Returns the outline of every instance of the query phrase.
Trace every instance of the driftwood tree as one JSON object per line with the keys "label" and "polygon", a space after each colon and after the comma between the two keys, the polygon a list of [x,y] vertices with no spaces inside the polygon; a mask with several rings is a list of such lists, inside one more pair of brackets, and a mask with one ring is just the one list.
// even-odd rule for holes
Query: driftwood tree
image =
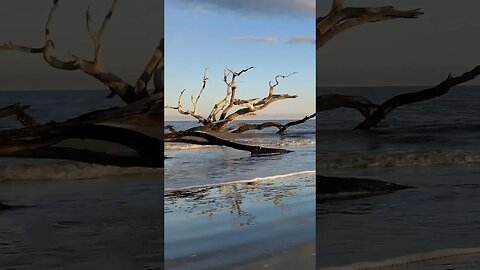
{"label": "driftwood tree", "polygon": [[[282,134],[291,126],[301,124],[314,117],[315,113],[300,120],[289,122],[285,124],[278,122],[266,122],[259,124],[253,124],[241,122],[230,126],[233,122],[243,117],[255,115],[260,111],[265,109],[271,104],[275,102],[287,99],[293,99],[297,97],[296,95],[284,94],[275,94],[276,87],[280,84],[280,79],[285,79],[295,74],[295,72],[285,75],[279,75],[275,76],[274,80],[268,83],[268,89],[266,97],[262,98],[240,99],[237,96],[238,87],[236,81],[238,77],[254,68],[255,67],[248,67],[238,72],[225,67],[223,78],[226,88],[226,96],[218,102],[214,104],[209,114],[204,116],[197,112],[199,101],[206,88],[208,79],[206,69],[203,77],[202,84],[197,97],[191,96],[192,109],[186,109],[182,104],[182,98],[185,90],[181,91],[176,106],[166,106],[167,109],[172,109],[183,115],[187,115],[192,117],[197,120],[200,126],[183,131],[177,131],[171,126],[165,127],[171,132],[165,135],[165,141],[170,142],[176,142],[200,144],[212,144],[229,146],[237,149],[250,151],[253,155],[276,154],[281,154],[290,152],[282,149],[278,149],[262,148],[254,146],[250,146],[226,141],[217,137],[214,140],[212,133],[241,133],[253,130],[260,130],[272,127],[277,129],[277,133]],[[198,137],[204,140],[191,139],[191,137]]]}
{"label": "driftwood tree", "polygon": [[[10,42],[0,44],[0,51],[15,51],[41,55],[48,65],[54,68],[69,71],[80,71],[98,80],[106,86],[110,92],[109,97],[117,96],[125,102],[126,106],[91,112],[62,122],[39,123],[24,111],[28,106],[17,104],[0,109],[0,117],[15,115],[25,127],[18,129],[11,129],[0,132],[0,157],[25,157],[69,159],[110,165],[127,166],[163,166],[163,142],[161,138],[163,131],[163,62],[164,56],[163,37],[154,49],[151,57],[135,83],[131,84],[105,69],[103,62],[102,42],[110,21],[118,4],[118,0],[113,0],[109,9],[98,29],[94,28],[89,10],[86,11],[85,19],[86,27],[94,46],[94,59],[85,59],[74,55],[68,60],[64,60],[57,57],[52,28],[55,12],[59,7],[60,0],[53,0],[53,4],[48,14],[45,25],[45,34],[43,44],[38,47],[31,47]],[[58,143],[70,138],[89,139],[96,139],[121,144],[137,151],[138,156],[120,156],[89,150],[58,146]],[[120,128],[115,125],[126,125],[158,127],[158,136],[149,136],[131,129]],[[149,90],[148,85],[154,76],[154,89]]]}
{"label": "driftwood tree", "polygon": [[[360,112],[366,118],[361,123],[357,125],[356,129],[367,129],[378,127],[380,122],[385,119],[387,115],[397,108],[405,105],[423,101],[444,95],[453,87],[471,80],[477,77],[480,73],[480,65],[459,76],[448,75],[446,79],[436,86],[416,92],[403,94],[395,96],[380,104],[375,104],[366,98],[358,96],[350,96],[333,94],[317,96],[317,112],[337,109],[338,108],[352,108]],[[365,24],[401,18],[412,19],[417,18],[424,13],[419,8],[415,9],[403,11],[395,9],[391,6],[375,7],[344,7],[344,0],[334,0],[330,11],[326,16],[317,18],[316,23],[316,46],[317,50],[322,48],[336,36],[351,28]]]}

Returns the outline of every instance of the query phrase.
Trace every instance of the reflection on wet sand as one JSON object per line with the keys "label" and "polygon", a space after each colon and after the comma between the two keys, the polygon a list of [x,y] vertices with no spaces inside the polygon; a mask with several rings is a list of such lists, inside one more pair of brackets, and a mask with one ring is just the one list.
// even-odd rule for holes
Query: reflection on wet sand
{"label": "reflection on wet sand", "polygon": [[275,182],[263,182],[253,181],[234,184],[222,185],[194,190],[184,190],[170,191],[165,193],[165,212],[172,212],[171,207],[178,207],[177,204],[190,204],[186,211],[188,213],[195,213],[201,215],[211,216],[218,212],[226,211],[235,216],[249,218],[246,224],[240,223],[239,226],[248,225],[252,223],[255,217],[244,210],[243,204],[245,199],[254,199],[247,197],[251,197],[255,194],[260,195],[254,200],[260,200],[273,203],[273,205],[281,209],[285,209],[285,205],[283,205],[283,199],[298,195],[299,191],[297,186],[283,186],[279,187]]}
{"label": "reflection on wet sand", "polygon": [[214,265],[218,267],[228,267],[236,265],[240,262],[266,256],[312,240],[315,234],[315,218],[313,214],[315,206],[315,176],[311,174],[280,179],[233,183],[201,188],[169,191],[165,192],[166,269],[210,269]]}

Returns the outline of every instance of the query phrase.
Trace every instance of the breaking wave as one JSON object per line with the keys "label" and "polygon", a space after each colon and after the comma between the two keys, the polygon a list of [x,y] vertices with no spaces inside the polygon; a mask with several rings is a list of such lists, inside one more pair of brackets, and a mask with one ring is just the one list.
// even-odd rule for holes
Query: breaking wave
{"label": "breaking wave", "polygon": [[317,169],[336,169],[359,168],[382,167],[422,166],[441,165],[456,165],[480,163],[480,152],[453,150],[434,150],[430,151],[413,152],[401,153],[395,153],[368,155],[345,155],[345,157],[337,158],[329,158],[317,157]]}
{"label": "breaking wave", "polygon": [[19,164],[0,166],[0,182],[7,181],[38,180],[59,180],[82,179],[89,179],[105,177],[120,176],[139,174],[146,174],[159,173],[163,175],[163,169],[151,168],[133,167],[125,168],[121,167],[97,165],[93,164],[76,162],[67,162],[63,163],[39,164]]}
{"label": "breaking wave", "polygon": [[[460,248],[456,249],[446,249],[423,253],[418,253],[399,257],[376,262],[364,262],[354,263],[350,265],[342,266],[336,266],[330,267],[320,268],[320,270],[359,270],[382,269],[386,269],[395,268],[408,265],[410,267],[412,267],[408,269],[416,269],[415,266],[419,267],[418,263],[422,263],[422,262],[439,260],[450,259],[463,256],[480,256],[480,248]],[[452,264],[446,264],[451,267],[447,269],[454,269]],[[478,264],[478,258],[475,263]]]}

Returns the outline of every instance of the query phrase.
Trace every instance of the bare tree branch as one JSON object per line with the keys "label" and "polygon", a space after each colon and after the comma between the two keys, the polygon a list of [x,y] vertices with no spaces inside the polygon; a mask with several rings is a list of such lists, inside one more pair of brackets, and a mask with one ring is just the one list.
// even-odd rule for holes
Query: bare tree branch
{"label": "bare tree branch", "polygon": [[351,7],[344,7],[343,4],[344,1],[334,0],[332,6],[330,13],[326,17],[317,18],[317,29],[316,48],[318,49],[323,46],[337,35],[353,27],[367,23],[389,20],[399,18],[416,18],[424,13],[419,9],[415,9],[404,11],[395,10],[392,6],[359,8]]}
{"label": "bare tree branch", "polygon": [[0,119],[6,117],[13,115],[15,115],[17,119],[23,126],[28,127],[33,126],[38,124],[29,114],[24,111],[31,106],[28,105],[24,106],[22,106],[18,103],[2,108],[0,108]]}
{"label": "bare tree branch", "polygon": [[94,30],[91,20],[90,11],[88,7],[86,14],[86,24],[87,30],[94,44],[94,58],[93,63],[97,68],[101,67],[103,63],[102,59],[102,55],[101,48],[104,34],[110,20],[113,14],[115,8],[119,0],[113,0],[110,8],[108,12],[104,18],[101,26],[98,31]]}
{"label": "bare tree branch", "polygon": [[193,113],[195,114],[197,112],[197,108],[198,102],[206,86],[206,83],[208,79],[207,74],[207,70],[205,67],[205,71],[203,76],[203,80],[202,86],[196,99],[194,100],[193,96],[191,96],[191,100],[193,107]]}
{"label": "bare tree branch", "polygon": [[233,133],[242,133],[251,130],[262,130],[266,128],[272,127],[276,127],[277,129],[281,129],[284,125],[278,122],[263,122],[265,123],[258,124],[240,123],[232,126],[226,129],[226,131],[230,131]]}
{"label": "bare tree branch", "polygon": [[[193,111],[183,109],[181,103],[181,98],[184,91],[181,92],[177,106],[166,106],[165,108],[175,109],[184,115],[189,115],[195,118],[201,123],[203,124],[206,130],[222,131],[231,123],[238,118],[256,114],[257,111],[264,109],[274,102],[285,99],[296,98],[296,95],[280,94],[274,94],[274,90],[279,84],[279,79],[285,79],[297,72],[294,72],[287,75],[277,75],[274,80],[273,84],[270,80],[269,85],[268,96],[262,99],[255,98],[243,100],[236,98],[236,92],[237,88],[236,83],[236,78],[255,67],[249,67],[237,72],[225,67],[223,80],[227,87],[227,92],[225,97],[220,101],[214,105],[209,115],[205,118],[198,114],[196,109],[198,105],[198,101],[202,94],[206,83],[206,76],[204,76],[203,85],[196,100],[191,96],[191,100],[193,105]],[[228,112],[235,106],[244,107],[238,109],[232,113],[228,114]],[[216,119],[216,115],[221,112],[219,120]],[[246,125],[245,127],[241,129],[246,129]],[[230,128],[229,130],[235,130]]]}
{"label": "bare tree branch", "polygon": [[[189,142],[197,144],[212,145],[225,146],[239,150],[245,151],[249,151],[252,156],[277,155],[291,152],[291,151],[283,149],[268,148],[243,144],[223,139],[212,134],[206,132],[200,131],[187,131],[180,134],[173,134],[173,136],[166,136],[165,139],[166,142]],[[188,137],[199,138],[206,140],[207,141],[200,141],[196,140],[188,139]]]}
{"label": "bare tree branch", "polygon": [[[273,95],[275,87],[279,85],[279,78],[286,78],[297,73],[295,72],[285,75],[277,75],[275,78],[275,83],[269,82],[269,92],[268,96],[258,101],[253,103],[249,102],[242,102],[242,106],[247,107],[245,108],[239,109],[227,116],[223,119],[216,122],[210,123],[209,126],[212,130],[221,130],[225,128],[229,124],[238,118],[251,115],[255,115],[257,111],[264,109],[274,102],[281,100],[294,98],[298,97],[296,95],[280,94],[282,95],[274,94]],[[248,107],[244,105],[248,103]]]}
{"label": "bare tree branch", "polygon": [[165,108],[178,110],[177,111],[181,114],[184,115],[189,115],[195,118],[201,123],[206,124],[207,122],[207,120],[205,118],[193,111],[187,110],[189,109],[184,110],[182,105],[181,102],[182,97],[186,89],[183,89],[180,94],[177,102],[177,106],[168,106],[170,105],[165,106]]}
{"label": "bare tree branch", "polygon": [[342,9],[344,4],[344,0],[334,0],[332,5],[332,9],[330,10],[335,11]]}
{"label": "bare tree branch", "polygon": [[[136,87],[136,91],[138,95],[143,96],[147,96],[147,85],[150,80],[155,72],[159,72],[157,76],[159,76],[156,81],[157,81],[155,88],[155,92],[161,91],[160,88],[163,90],[163,81],[160,77],[163,75],[164,63],[164,39],[162,38],[154,51],[152,57],[147,64],[143,72],[137,81]],[[162,80],[160,81],[157,80]]]}
{"label": "bare tree branch", "polygon": [[165,130],[169,130],[170,132],[170,133],[174,134],[179,132],[171,125],[167,125],[165,126],[164,127]]}
{"label": "bare tree branch", "polygon": [[353,96],[334,94],[323,95],[317,96],[317,112],[324,111],[333,110],[342,107],[355,109],[361,113],[365,118],[369,117],[375,110],[379,105],[373,103],[366,98],[358,96]]}
{"label": "bare tree branch", "polygon": [[55,56],[55,47],[52,36],[51,26],[55,12],[58,8],[59,0],[54,0],[45,24],[45,35],[44,46],[35,48],[16,44],[11,42],[5,43],[0,45],[0,50],[11,50],[37,54],[42,53],[45,61],[53,68],[72,71],[80,70],[102,82],[106,86],[110,89],[111,93],[108,97],[112,97],[117,94],[127,104],[148,96],[147,85],[156,70],[160,68],[163,73],[163,38],[160,42],[142,74],[134,87],[113,73],[104,70],[102,58],[102,43],[104,35],[118,2],[118,0],[113,0],[110,8],[107,14],[106,14],[98,31],[94,29],[89,9],[86,12],[86,28],[94,44],[94,59],[89,61],[72,54],[72,60],[68,61],[61,60]]}
{"label": "bare tree branch", "polygon": [[372,114],[356,127],[358,129],[367,129],[375,126],[391,112],[398,107],[430,99],[444,95],[453,87],[476,78],[480,73],[480,66],[476,66],[475,68],[456,77],[450,75],[443,81],[435,87],[411,93],[408,93],[395,96],[386,101],[378,107],[373,114]]}
{"label": "bare tree branch", "polygon": [[236,98],[236,91],[237,87],[235,81],[235,79],[241,75],[243,73],[248,71],[249,70],[255,68],[253,67],[249,67],[245,69],[244,69],[239,72],[238,73],[227,68],[227,69],[232,75],[232,77],[230,83],[227,83],[228,87],[230,87],[231,92],[229,104],[223,111],[221,114],[220,119],[221,120],[225,119],[226,116],[230,109],[232,109],[234,105]]}
{"label": "bare tree branch", "polygon": [[282,133],[288,128],[292,126],[304,123],[310,119],[311,119],[316,116],[316,113],[314,113],[308,116],[305,116],[305,117],[299,120],[288,122],[287,124],[283,125],[283,127],[278,130],[277,133]]}
{"label": "bare tree branch", "polygon": [[43,53],[44,49],[44,47],[37,48],[33,48],[21,45],[15,44],[13,44],[10,40],[9,42],[2,44],[0,44],[0,50],[7,50],[23,52],[36,54],[37,53]]}
{"label": "bare tree branch", "polygon": [[316,116],[316,113],[313,114],[305,117],[299,120],[292,121],[285,124],[282,124],[278,122],[266,122],[259,124],[240,123],[232,126],[226,129],[226,131],[231,131],[231,133],[242,133],[251,130],[262,130],[266,128],[273,127],[277,128],[278,129],[277,133],[282,133],[286,131],[289,127],[300,124],[304,123],[310,119]]}

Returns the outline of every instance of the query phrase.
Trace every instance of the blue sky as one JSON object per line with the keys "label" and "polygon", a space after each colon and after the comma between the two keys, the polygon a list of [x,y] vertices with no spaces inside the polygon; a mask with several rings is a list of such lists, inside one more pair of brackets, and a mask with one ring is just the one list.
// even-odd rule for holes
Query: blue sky
{"label": "blue sky", "polygon": [[[249,66],[256,67],[237,79],[237,92],[239,98],[265,97],[268,92],[268,82],[278,74],[299,73],[281,82],[277,89],[276,93],[286,93],[298,95],[297,99],[281,101],[260,112],[252,119],[293,118],[301,117],[314,111],[315,81],[315,49],[314,45],[315,25],[315,0],[275,0],[252,1],[248,0],[219,1],[211,0],[196,1],[192,0],[165,0],[165,51],[165,82],[166,86],[165,101],[166,105],[175,105],[181,90],[186,89],[182,105],[187,108],[191,108],[190,95],[196,96],[201,86],[204,69],[208,69],[208,83],[199,104],[199,112],[204,115],[208,113],[214,104],[224,97],[226,89],[223,79],[223,70],[225,66],[238,71]],[[167,120],[191,120],[194,118],[179,115],[175,110],[166,110]]]}

